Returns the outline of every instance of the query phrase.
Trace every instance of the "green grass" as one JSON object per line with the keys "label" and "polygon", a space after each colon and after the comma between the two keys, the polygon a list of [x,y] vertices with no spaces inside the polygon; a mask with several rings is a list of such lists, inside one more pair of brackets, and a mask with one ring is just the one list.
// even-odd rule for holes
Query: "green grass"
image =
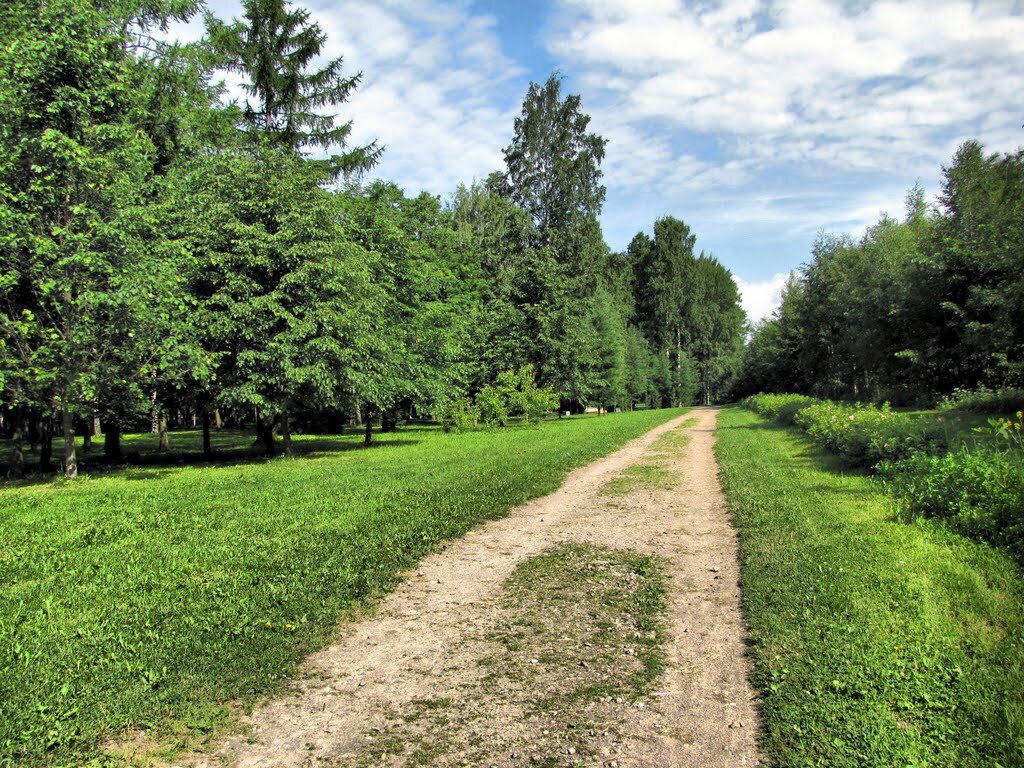
{"label": "green grass", "polygon": [[646,461],[629,466],[618,475],[607,482],[600,488],[598,494],[602,496],[619,496],[626,495],[640,488],[657,489],[668,489],[674,486],[676,474],[666,468],[662,462],[656,462]]}
{"label": "green grass", "polygon": [[1006,554],[927,522],[908,525],[893,520],[888,500],[875,480],[847,470],[794,431],[772,425],[749,411],[731,408],[720,413],[717,448],[725,491],[740,534],[744,612],[750,627],[755,685],[763,692],[763,748],[777,766],[1024,766],[1024,591],[1021,571]]}
{"label": "green grass", "polygon": [[82,765],[109,762],[100,744],[131,729],[151,731],[157,740],[193,739],[221,727],[231,701],[247,702],[274,689],[302,657],[331,639],[338,621],[359,611],[395,584],[401,572],[442,541],[460,535],[478,522],[503,515],[513,505],[555,489],[568,469],[587,463],[682,412],[667,410],[558,420],[535,428],[447,435],[430,428],[412,428],[381,437],[369,451],[358,447],[360,437],[299,439],[318,448],[301,459],[240,462],[219,466],[142,467],[68,482],[6,484],[0,492],[0,766]]}

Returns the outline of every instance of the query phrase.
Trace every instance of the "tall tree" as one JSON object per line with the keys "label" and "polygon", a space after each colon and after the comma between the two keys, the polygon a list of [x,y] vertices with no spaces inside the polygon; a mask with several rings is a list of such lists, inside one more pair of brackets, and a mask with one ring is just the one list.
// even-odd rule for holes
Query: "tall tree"
{"label": "tall tree", "polygon": [[580,95],[561,96],[561,76],[553,73],[543,86],[531,82],[524,100],[521,116],[515,119],[513,141],[504,151],[507,173],[506,178],[511,198],[530,215],[536,227],[542,245],[550,244],[552,232],[569,229],[582,217],[597,217],[605,197],[605,188],[600,183],[606,140],[594,133],[586,133],[591,117],[582,112]]}
{"label": "tall tree", "polygon": [[153,145],[137,128],[141,71],[133,52],[133,34],[192,5],[188,3],[134,2],[89,4],[70,0],[17,0],[3,7],[4,46],[0,50],[0,191],[0,229],[7,233],[0,244],[0,306],[8,398],[31,398],[43,417],[60,414],[64,439],[64,467],[69,478],[78,474],[73,422],[94,408],[100,365],[119,350],[120,329],[145,295],[138,280],[153,271],[129,211],[145,195],[151,180]]}
{"label": "tall tree", "polygon": [[[229,24],[219,21],[209,12],[206,17],[208,32],[214,46],[223,55],[223,66],[246,77],[243,87],[250,98],[246,101],[242,128],[253,142],[296,152],[309,148],[346,150],[352,126],[351,121],[338,124],[337,115],[323,113],[345,102],[361,80],[361,74],[343,75],[343,57],[335,58],[319,69],[312,68],[326,41],[326,35],[318,24],[310,21],[308,10],[293,7],[285,0],[243,0],[244,17]],[[375,164],[384,150],[374,142],[330,155],[327,161],[317,161],[330,176],[362,172]]]}

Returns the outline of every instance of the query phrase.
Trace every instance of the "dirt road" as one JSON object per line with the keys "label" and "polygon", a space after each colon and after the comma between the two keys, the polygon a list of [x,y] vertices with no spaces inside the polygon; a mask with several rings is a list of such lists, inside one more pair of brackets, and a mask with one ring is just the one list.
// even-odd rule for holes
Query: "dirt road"
{"label": "dirt road", "polygon": [[[309,658],[292,694],[265,703],[246,719],[248,733],[233,737],[207,755],[194,756],[187,764],[205,768],[227,765],[241,767],[415,765],[668,767],[758,765],[756,700],[749,683],[739,602],[737,541],[724,506],[713,450],[716,411],[699,409],[658,428],[603,459],[571,473],[559,491],[514,509],[507,518],[485,524],[423,561],[402,587],[385,599],[374,617],[347,626],[340,641]],[[508,698],[501,687],[486,688],[489,634],[502,620],[500,597],[517,566],[567,541],[656,557],[665,575],[667,611],[664,624],[665,671],[655,680],[653,691],[639,700],[596,693],[593,701],[573,701],[552,714],[532,711],[529,697]],[[543,667],[544,658],[529,658],[527,663]],[[580,673],[587,674],[588,662],[579,661]],[[565,727],[547,726],[545,716]],[[569,644],[572,627],[562,639]]]}

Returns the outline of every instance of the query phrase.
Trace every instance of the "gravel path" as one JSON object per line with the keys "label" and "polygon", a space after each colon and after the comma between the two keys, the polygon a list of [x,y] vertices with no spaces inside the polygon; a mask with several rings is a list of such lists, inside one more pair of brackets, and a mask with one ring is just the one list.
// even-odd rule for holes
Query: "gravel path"
{"label": "gravel path", "polygon": [[[594,734],[594,743],[566,758],[566,765],[651,768],[756,765],[761,762],[756,743],[758,724],[756,697],[749,684],[738,580],[737,538],[725,508],[713,451],[716,410],[698,409],[657,428],[607,457],[571,473],[558,491],[514,509],[507,518],[483,525],[422,561],[407,583],[385,599],[373,617],[345,627],[340,641],[309,658],[291,694],[265,703],[244,721],[249,733],[231,738],[210,754],[195,756],[187,763],[196,767],[281,768],[287,766],[414,765],[403,758],[368,758],[379,735],[423,701],[457,701],[469,677],[480,674],[477,639],[490,620],[495,600],[515,566],[563,541],[582,542],[659,556],[668,575],[667,668],[652,695],[639,703],[617,702],[613,739]],[[602,486],[636,463],[654,460],[673,473],[672,487],[636,487],[615,495],[598,493]],[[505,705],[479,717],[482,728],[515,728],[517,715]],[[483,766],[530,766],[530,749],[491,755]],[[684,447],[654,444],[662,434],[682,428],[690,438]],[[462,765],[434,755],[432,766]]]}

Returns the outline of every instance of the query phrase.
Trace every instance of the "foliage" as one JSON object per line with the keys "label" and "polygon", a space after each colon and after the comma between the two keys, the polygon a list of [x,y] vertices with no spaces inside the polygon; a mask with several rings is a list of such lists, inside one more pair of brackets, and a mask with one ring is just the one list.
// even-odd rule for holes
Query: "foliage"
{"label": "foliage", "polygon": [[891,411],[888,405],[841,404],[797,395],[760,394],[746,398],[743,405],[762,416],[784,424],[799,425],[821,447],[839,456],[846,464],[878,471],[891,489],[896,510],[903,518],[932,517],[947,520],[956,531],[1006,546],[1019,558],[1024,557],[1024,425],[1024,411],[1018,411],[1014,418],[989,418],[987,427],[974,429],[988,437],[988,441],[969,440],[962,432],[963,426],[945,423],[947,410],[932,416]]}
{"label": "foliage", "polygon": [[780,766],[943,765],[971,767],[1020,765],[1024,758],[1024,649],[1018,641],[1024,628],[1024,593],[1020,568],[1000,550],[964,538],[926,521],[908,526],[892,520],[890,500],[869,477],[839,470],[834,460],[808,447],[805,439],[737,408],[721,412],[716,446],[726,498],[740,534],[743,609],[749,628],[754,671],[751,680],[761,691],[761,744],[771,764]]}
{"label": "foliage", "polygon": [[717,260],[702,253],[696,258],[693,253],[696,237],[684,222],[672,216],[655,221],[653,239],[641,231],[634,237],[628,248],[628,257],[633,266],[634,313],[638,327],[642,330],[651,348],[666,359],[668,371],[662,374],[661,401],[690,405],[698,393],[703,404],[710,404],[731,382],[742,346],[743,312],[739,305],[739,294],[731,275]]}
{"label": "foliage", "polygon": [[513,141],[504,151],[507,169],[506,180],[509,197],[530,215],[539,236],[539,245],[550,245],[556,232],[574,227],[580,218],[595,217],[600,212],[606,190],[600,183],[600,164],[604,157],[605,139],[586,131],[591,118],[580,110],[581,100],[578,95],[561,96],[561,78],[553,73],[544,85],[531,82],[523,102],[522,115],[515,119]]}
{"label": "foliage", "polygon": [[442,408],[439,415],[439,422],[445,432],[462,432],[469,431],[475,428],[481,417],[481,409],[475,405],[471,398],[462,398],[446,403]]}
{"label": "foliage", "polygon": [[[246,101],[242,127],[258,148],[266,143],[275,148],[296,151],[312,146],[325,150],[346,147],[352,122],[336,125],[336,116],[323,114],[323,109],[344,103],[361,81],[361,72],[349,77],[342,75],[343,57],[332,59],[322,69],[310,70],[310,66],[319,58],[327,36],[318,24],[309,22],[309,10],[291,7],[287,0],[243,0],[244,18],[226,25],[208,12],[206,18],[208,33],[222,66],[247,78],[243,84],[245,91],[255,102]],[[374,165],[383,149],[372,143],[331,157],[326,163],[317,163],[331,175],[358,173]]]}
{"label": "foliage", "polygon": [[539,387],[536,383],[533,368],[527,365],[515,371],[507,371],[500,374],[494,384],[487,386],[476,395],[476,403],[485,424],[505,426],[512,415],[522,417],[527,423],[539,420],[551,414],[559,405],[558,395],[549,387]]}
{"label": "foliage", "polygon": [[885,467],[897,513],[906,519],[934,517],[947,521],[955,531],[1005,546],[1020,560],[1024,560],[1024,454],[963,448],[956,452],[937,456],[920,452]]}
{"label": "foliage", "polygon": [[987,155],[975,140],[963,143],[944,172],[943,190],[930,210],[920,186],[907,194],[906,214],[902,222],[885,215],[859,239],[822,233],[814,245],[811,260],[789,279],[778,311],[755,328],[745,354],[743,375],[737,384],[739,395],[762,391],[792,391],[838,399],[889,400],[900,405],[932,402],[957,390],[1020,388],[1024,382],[1024,281],[1020,266],[1024,259],[1024,151],[1001,155]]}
{"label": "foliage", "polygon": [[381,449],[360,449],[359,437],[296,437],[312,454],[302,460],[234,463],[228,466],[141,468],[78,482],[0,487],[4,532],[0,577],[0,763],[22,766],[83,765],[102,756],[100,743],[144,725],[155,740],[197,740],[225,719],[233,701],[248,701],[275,690],[305,655],[334,638],[340,618],[355,615],[396,583],[403,571],[442,541],[458,536],[479,522],[505,515],[510,507],[556,489],[568,469],[581,466],[679,414],[673,410],[549,421],[540,429],[445,434],[434,428],[410,428],[404,435],[381,435]]}
{"label": "foliage", "polygon": [[893,411],[886,403],[882,407],[860,404],[849,405],[826,401],[806,406],[797,412],[793,418],[795,424],[804,429],[813,440],[826,449],[840,456],[850,465],[870,468],[882,461],[904,458],[918,451],[934,452],[942,448],[942,435],[925,420],[915,419],[904,413]]}
{"label": "foliage", "polygon": [[1024,562],[1024,412],[1018,411],[1013,419],[989,419],[988,443],[961,447],[958,451],[935,456],[921,451],[883,467],[899,513],[906,518],[935,517],[945,520],[957,531],[1005,546],[1020,560]]}
{"label": "foliage", "polygon": [[956,388],[939,402],[938,406],[939,410],[957,410],[991,414],[992,413],[1008,414],[1024,407],[1024,389],[1018,388],[1011,388],[992,390],[984,387],[980,387],[973,390],[968,390]]}
{"label": "foliage", "polygon": [[797,414],[805,408],[820,403],[817,399],[805,395],[760,393],[746,398],[743,402],[744,406],[764,417],[785,425],[794,425]]}

